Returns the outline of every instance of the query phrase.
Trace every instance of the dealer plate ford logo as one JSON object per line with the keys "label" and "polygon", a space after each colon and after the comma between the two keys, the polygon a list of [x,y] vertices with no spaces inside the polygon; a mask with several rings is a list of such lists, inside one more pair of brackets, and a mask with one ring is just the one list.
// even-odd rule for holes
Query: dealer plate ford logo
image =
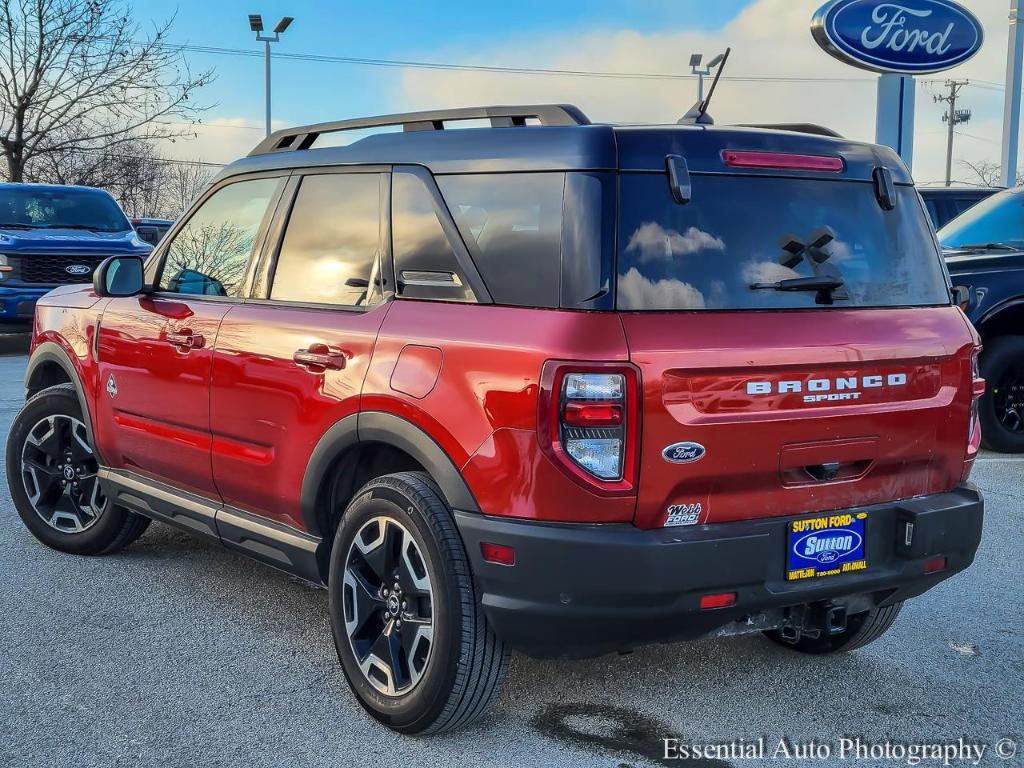
{"label": "dealer plate ford logo", "polygon": [[91,269],[88,265],[82,264],[71,264],[64,267],[66,273],[73,275],[85,275],[90,273]]}
{"label": "dealer plate ford logo", "polygon": [[694,462],[703,458],[706,454],[706,450],[704,446],[695,442],[680,442],[667,446],[662,453],[663,457],[667,462],[681,464]]}
{"label": "dealer plate ford logo", "polygon": [[817,43],[832,56],[856,67],[878,72],[911,75],[939,72],[957,66],[974,56],[982,46],[984,34],[981,24],[971,12],[952,0],[832,0],[817,11],[812,21],[812,33]]}

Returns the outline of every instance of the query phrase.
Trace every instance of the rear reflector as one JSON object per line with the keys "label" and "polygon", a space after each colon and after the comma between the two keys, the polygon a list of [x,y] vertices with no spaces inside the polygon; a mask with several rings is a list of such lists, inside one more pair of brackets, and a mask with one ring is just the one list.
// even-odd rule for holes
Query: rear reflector
{"label": "rear reflector", "polygon": [[491,543],[481,542],[480,546],[483,557],[486,562],[509,566],[515,565],[515,552],[514,548],[510,546]]}
{"label": "rear reflector", "polygon": [[700,600],[700,609],[705,610],[729,607],[735,605],[737,598],[737,593],[732,592],[726,593],[703,595]]}
{"label": "rear reflector", "polygon": [[945,570],[947,563],[947,558],[944,556],[938,556],[926,561],[924,565],[924,573],[929,574],[936,573]]}
{"label": "rear reflector", "polygon": [[565,407],[563,421],[566,425],[583,427],[592,426],[620,426],[623,422],[623,408],[620,404],[602,403],[568,402]]}
{"label": "rear reflector", "polygon": [[726,150],[722,154],[725,164],[731,167],[817,171],[828,172],[843,172],[845,165],[842,157],[742,151]]}

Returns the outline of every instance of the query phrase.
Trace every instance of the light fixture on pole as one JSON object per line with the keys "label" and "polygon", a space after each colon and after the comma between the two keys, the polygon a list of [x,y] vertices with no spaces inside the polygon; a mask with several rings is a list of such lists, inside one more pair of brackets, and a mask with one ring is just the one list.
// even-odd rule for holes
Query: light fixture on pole
{"label": "light fixture on pole", "polygon": [[261,14],[249,14],[248,18],[250,30],[256,33],[256,40],[265,43],[265,111],[266,135],[269,136],[271,132],[271,52],[270,43],[279,41],[281,34],[293,23],[293,17],[282,17],[274,29],[272,36],[263,34],[264,28]]}
{"label": "light fixture on pole", "polygon": [[691,54],[690,61],[691,73],[698,76],[698,101],[704,101],[704,77],[709,76],[712,72],[724,59],[724,54],[719,54],[709,61],[705,67],[701,68],[701,63],[703,59],[703,54],[699,53]]}

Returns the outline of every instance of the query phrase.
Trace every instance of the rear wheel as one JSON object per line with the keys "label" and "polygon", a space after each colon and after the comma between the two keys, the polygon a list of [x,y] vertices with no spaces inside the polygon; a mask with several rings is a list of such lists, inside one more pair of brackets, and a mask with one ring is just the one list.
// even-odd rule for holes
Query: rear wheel
{"label": "rear wheel", "polygon": [[777,629],[763,633],[769,638],[779,644],[800,652],[810,654],[825,654],[851,651],[868,644],[879,638],[892,626],[899,614],[903,604],[899,602],[888,606],[877,608],[847,617],[847,629],[839,634],[829,635],[823,632],[819,637],[802,636],[794,642],[785,640]]}
{"label": "rear wheel", "polygon": [[371,481],[358,493],[345,512],[334,539],[329,575],[330,615],[337,652],[346,677],[361,705],[380,722],[402,733],[435,733],[464,725],[480,717],[496,697],[507,667],[508,651],[488,627],[475,590],[469,564],[451,514],[436,485],[424,474],[408,472],[389,475]]}
{"label": "rear wheel", "polygon": [[981,372],[987,383],[986,392],[980,404],[980,418],[982,429],[982,441],[985,448],[1004,453],[1024,453],[1024,337],[1006,335],[987,342],[980,360]]}
{"label": "rear wheel", "polygon": [[112,553],[127,546],[141,535],[149,525],[149,519],[115,506],[106,498],[98,479],[99,464],[92,448],[76,393],[72,385],[64,384],[46,389],[31,398],[15,418],[8,437],[6,459],[8,485],[17,510],[24,523],[37,539],[51,548],[71,553],[89,555]]}

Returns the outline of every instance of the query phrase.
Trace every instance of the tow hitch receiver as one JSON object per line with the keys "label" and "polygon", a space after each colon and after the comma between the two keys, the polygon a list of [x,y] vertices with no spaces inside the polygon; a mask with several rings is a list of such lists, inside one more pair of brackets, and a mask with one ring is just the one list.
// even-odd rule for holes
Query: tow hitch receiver
{"label": "tow hitch receiver", "polygon": [[823,635],[830,636],[842,634],[847,628],[847,607],[829,602],[821,602],[811,604],[794,606],[784,610],[784,622],[779,630],[781,638],[788,643],[796,643],[803,637],[819,638]]}

